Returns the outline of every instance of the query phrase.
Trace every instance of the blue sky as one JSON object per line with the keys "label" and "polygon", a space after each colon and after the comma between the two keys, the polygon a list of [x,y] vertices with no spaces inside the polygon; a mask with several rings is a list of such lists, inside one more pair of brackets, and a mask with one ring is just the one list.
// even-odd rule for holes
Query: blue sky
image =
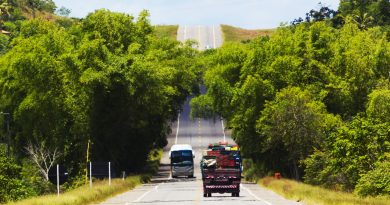
{"label": "blue sky", "polygon": [[152,24],[168,24],[191,25],[199,25],[226,24],[250,29],[257,28],[273,28],[278,26],[284,22],[289,22],[298,17],[304,17],[305,13],[312,9],[318,9],[318,1],[334,9],[337,9],[339,0],[53,0],[58,7],[64,6],[72,10],[71,16],[76,17],[84,17],[89,13],[97,9],[104,8],[137,16],[141,10],[146,9],[150,11]]}

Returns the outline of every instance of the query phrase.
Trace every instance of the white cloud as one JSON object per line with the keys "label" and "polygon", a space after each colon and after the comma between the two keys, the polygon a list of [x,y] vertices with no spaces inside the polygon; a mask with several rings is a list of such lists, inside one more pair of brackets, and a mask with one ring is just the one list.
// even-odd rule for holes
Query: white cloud
{"label": "white cloud", "polygon": [[[305,13],[314,8],[318,8],[318,1],[308,0],[237,0],[109,0],[86,0],[82,1],[78,0],[54,0],[58,7],[64,6],[72,10],[71,16],[79,17],[83,17],[97,9],[106,8],[115,11],[128,13],[135,16],[143,9],[149,10],[151,14],[151,19],[153,24],[176,24],[197,25],[220,24],[218,23],[228,24],[245,28],[268,28],[277,27],[282,22],[289,22],[298,17],[304,17]],[[338,6],[338,0],[321,0],[322,3],[329,6],[335,10]]]}

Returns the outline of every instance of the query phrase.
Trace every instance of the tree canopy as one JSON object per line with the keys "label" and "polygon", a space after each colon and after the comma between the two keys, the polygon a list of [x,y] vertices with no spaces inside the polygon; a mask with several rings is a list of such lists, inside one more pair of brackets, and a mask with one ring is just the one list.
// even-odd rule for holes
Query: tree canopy
{"label": "tree canopy", "polygon": [[375,173],[374,169],[384,169],[378,166],[389,149],[390,136],[387,129],[389,121],[388,76],[390,61],[389,42],[381,27],[363,28],[353,18],[347,17],[343,25],[338,28],[326,21],[316,21],[281,27],[270,37],[260,37],[245,44],[227,43],[207,57],[209,61],[204,77],[207,93],[193,100],[193,104],[198,111],[205,107],[219,114],[227,120],[227,126],[232,129],[235,141],[240,145],[243,155],[253,161],[252,167],[247,168],[248,173],[256,173],[263,176],[276,171],[284,175],[311,183],[352,191],[356,186],[360,187],[358,193],[367,193],[371,188],[361,191],[373,177],[360,178],[367,173]]}
{"label": "tree canopy", "polygon": [[[92,161],[112,161],[117,171],[141,171],[151,149],[166,146],[166,136],[170,133],[170,120],[175,119],[186,97],[196,90],[199,78],[197,68],[193,68],[197,53],[191,46],[166,38],[160,39],[156,37],[149,20],[149,13],[143,10],[137,18],[126,14],[113,12],[102,9],[90,14],[79,23],[75,23],[69,27],[64,27],[60,24],[42,19],[33,19],[22,23],[18,32],[6,52],[0,58],[0,109],[11,113],[13,139],[13,153],[21,159],[25,156],[24,148],[30,143],[44,146],[52,150],[57,149],[61,154],[60,160],[70,169],[70,174],[75,176],[84,168],[88,151]],[[89,140],[91,144],[91,150],[87,150]]]}

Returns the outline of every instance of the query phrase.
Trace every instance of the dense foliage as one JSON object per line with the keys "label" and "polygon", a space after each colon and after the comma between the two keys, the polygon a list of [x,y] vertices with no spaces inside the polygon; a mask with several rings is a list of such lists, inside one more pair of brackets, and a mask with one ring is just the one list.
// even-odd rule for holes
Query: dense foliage
{"label": "dense foliage", "polygon": [[88,156],[91,161],[111,161],[115,166],[115,171],[141,171],[151,149],[164,146],[166,142],[166,136],[170,131],[170,123],[176,116],[187,96],[197,89],[198,73],[192,68],[197,52],[193,50],[190,44],[183,45],[167,38],[157,38],[149,21],[148,12],[144,11],[136,19],[129,15],[102,10],[90,14],[80,22],[64,27],[60,24],[40,19],[34,19],[22,22],[11,42],[0,58],[0,110],[11,113],[11,122],[13,154],[20,160],[26,157],[25,147],[30,143],[51,150],[58,150],[62,157],[56,162],[65,163],[72,177],[82,172]]}
{"label": "dense foliage", "polygon": [[[349,16],[340,28],[334,28],[332,22],[322,21],[302,23],[292,26],[281,27],[270,37],[261,37],[246,44],[226,44],[207,57],[210,61],[204,79],[208,94],[194,99],[193,104],[199,111],[203,108],[211,109],[224,117],[233,131],[233,137],[241,147],[244,155],[253,161],[247,172],[265,175],[277,171],[286,176],[305,180],[306,182],[346,190],[353,190],[355,186],[360,187],[357,192],[363,195],[376,194],[386,194],[389,187],[388,178],[384,178],[382,183],[377,181],[368,174],[383,171],[383,166],[379,166],[384,159],[385,154],[390,152],[389,107],[389,97],[390,45],[384,32],[378,27],[363,29]],[[375,188],[365,188],[370,184],[380,183],[380,187],[370,194],[367,190]]]}

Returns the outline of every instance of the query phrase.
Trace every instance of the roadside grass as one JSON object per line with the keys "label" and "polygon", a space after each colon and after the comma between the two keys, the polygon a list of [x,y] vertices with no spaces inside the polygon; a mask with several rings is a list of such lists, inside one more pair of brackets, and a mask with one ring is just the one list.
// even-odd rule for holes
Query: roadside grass
{"label": "roadside grass", "polygon": [[370,197],[366,198],[362,198],[351,193],[340,192],[327,189],[298,182],[291,180],[284,179],[278,180],[271,177],[267,177],[262,179],[259,181],[260,185],[266,188],[270,189],[283,196],[287,198],[295,201],[299,201],[305,204],[310,205],[386,205],[390,204],[390,197],[380,197],[374,198]]}
{"label": "roadside grass", "polygon": [[125,180],[120,179],[116,179],[112,180],[111,186],[108,185],[108,180],[101,180],[93,182],[93,186],[91,189],[88,185],[84,185],[80,187],[65,193],[61,193],[60,196],[54,195],[48,195],[36,197],[16,202],[7,203],[7,205],[84,205],[101,202],[109,198],[133,188],[142,183],[140,175],[127,177]]}
{"label": "roadside grass", "polygon": [[252,30],[244,29],[227,25],[221,25],[221,27],[225,42],[245,42],[245,41],[253,39],[259,36],[271,36],[275,31],[275,29],[260,29]]}
{"label": "roadside grass", "polygon": [[163,153],[162,149],[151,150],[149,157],[149,160],[147,161],[147,165],[142,173],[129,176],[123,180],[121,179],[113,179],[110,187],[107,180],[94,180],[92,188],[87,184],[72,190],[62,193],[58,196],[55,194],[40,196],[19,201],[15,202],[10,202],[5,205],[85,205],[102,202],[109,198],[127,191],[132,189],[141,184],[150,181],[151,177],[158,171],[159,166],[159,162],[161,158]]}
{"label": "roadside grass", "polygon": [[155,33],[158,38],[169,38],[174,40],[178,39],[177,38],[178,25],[156,25],[155,28]]}

